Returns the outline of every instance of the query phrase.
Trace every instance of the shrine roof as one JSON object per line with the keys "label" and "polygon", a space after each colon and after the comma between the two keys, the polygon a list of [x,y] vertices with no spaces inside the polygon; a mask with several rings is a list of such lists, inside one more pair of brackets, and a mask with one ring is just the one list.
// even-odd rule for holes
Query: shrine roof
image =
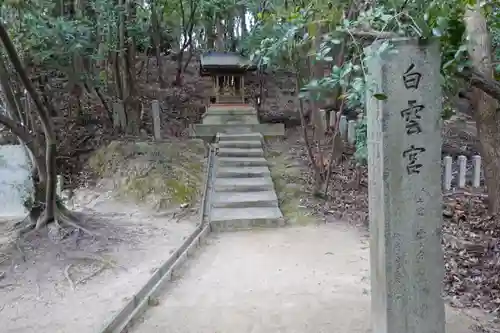
{"label": "shrine roof", "polygon": [[213,75],[227,73],[238,74],[242,74],[248,71],[253,71],[257,69],[255,65],[251,61],[237,53],[233,52],[208,52],[201,55],[200,60],[200,71],[201,75]]}

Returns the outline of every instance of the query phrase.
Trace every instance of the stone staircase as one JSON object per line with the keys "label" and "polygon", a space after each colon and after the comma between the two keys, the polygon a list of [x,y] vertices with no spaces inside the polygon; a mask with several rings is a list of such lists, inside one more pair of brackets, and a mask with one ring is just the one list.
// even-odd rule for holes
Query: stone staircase
{"label": "stone staircase", "polygon": [[219,97],[219,103],[233,103],[231,104],[237,103],[241,103],[242,101],[242,97],[240,96],[228,96],[222,95],[220,96]]}
{"label": "stone staircase", "polygon": [[217,105],[208,109],[203,118],[203,123],[194,125],[192,129],[194,136],[202,137],[216,145],[217,149],[214,166],[216,171],[212,186],[213,190],[210,202],[210,221],[213,230],[218,231],[244,229],[249,229],[253,227],[265,227],[282,225],[284,223],[268,165],[264,155],[263,140],[265,136],[274,135],[284,135],[283,124],[259,124],[255,108],[243,105],[229,105],[223,106]]}

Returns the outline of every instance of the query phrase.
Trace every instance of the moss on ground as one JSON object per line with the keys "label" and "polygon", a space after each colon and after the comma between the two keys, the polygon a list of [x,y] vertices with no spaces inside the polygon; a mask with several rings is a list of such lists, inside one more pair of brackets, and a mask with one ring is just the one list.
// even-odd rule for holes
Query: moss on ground
{"label": "moss on ground", "polygon": [[266,157],[269,163],[271,174],[282,212],[289,223],[302,225],[316,222],[315,218],[309,210],[301,204],[301,200],[308,185],[304,179],[303,170],[303,166],[290,155],[288,151],[283,151],[271,141],[266,146]]}
{"label": "moss on ground", "polygon": [[175,140],[168,142],[125,142],[115,141],[100,149],[90,158],[88,165],[92,173],[101,179],[112,179],[114,186],[114,191],[118,196],[128,198],[140,203],[150,204],[160,210],[184,203],[193,203],[199,198],[204,177],[205,146],[201,140]]}

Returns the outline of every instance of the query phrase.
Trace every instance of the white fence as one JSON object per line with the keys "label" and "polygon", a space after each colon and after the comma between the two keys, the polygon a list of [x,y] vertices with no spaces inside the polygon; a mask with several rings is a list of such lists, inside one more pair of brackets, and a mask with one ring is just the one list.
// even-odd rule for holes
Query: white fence
{"label": "white fence", "polygon": [[442,161],[443,173],[443,189],[448,192],[452,187],[459,188],[463,188],[470,186],[473,188],[477,188],[481,187],[481,156],[477,155],[473,155],[469,164],[466,156],[462,155],[457,157],[456,163],[453,163],[453,160],[451,156],[445,156]]}

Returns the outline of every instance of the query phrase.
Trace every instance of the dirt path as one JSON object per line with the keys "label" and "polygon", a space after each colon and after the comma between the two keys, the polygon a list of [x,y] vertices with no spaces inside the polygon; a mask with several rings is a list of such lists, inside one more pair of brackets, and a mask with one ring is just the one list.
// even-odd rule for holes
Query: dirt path
{"label": "dirt path", "polygon": [[[157,306],[150,309],[132,331],[136,333],[168,332],[173,333],[227,333],[240,332],[265,333],[274,332],[305,333],[338,332],[346,333],[369,332],[369,276],[368,243],[358,230],[342,223],[324,225],[248,232],[225,233],[209,238],[209,244],[200,251],[197,257],[190,261],[179,279],[166,289]],[[455,333],[471,332],[469,327],[476,322],[454,309],[448,308],[448,331]]]}

